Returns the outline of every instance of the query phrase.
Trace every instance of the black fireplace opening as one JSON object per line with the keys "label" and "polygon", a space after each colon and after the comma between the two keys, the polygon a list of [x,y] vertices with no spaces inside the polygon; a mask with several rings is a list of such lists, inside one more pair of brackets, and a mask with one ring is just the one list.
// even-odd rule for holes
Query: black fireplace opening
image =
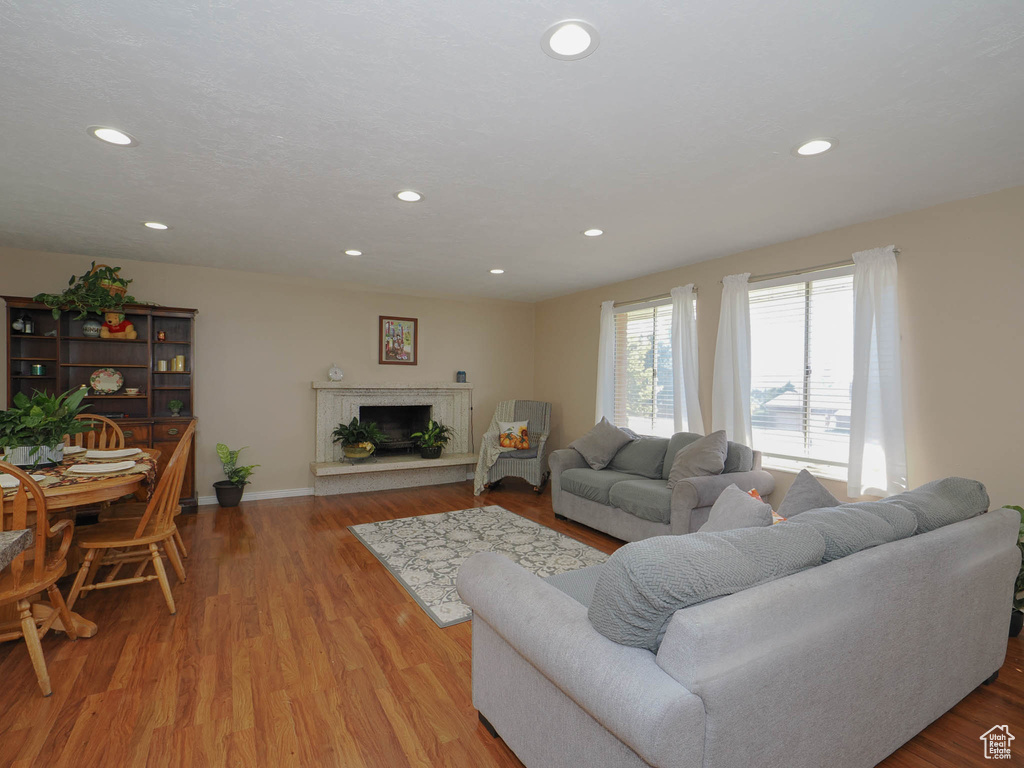
{"label": "black fireplace opening", "polygon": [[378,455],[391,455],[412,453],[416,450],[416,446],[410,435],[426,428],[428,421],[431,417],[431,405],[401,405],[399,406],[359,406],[359,422],[374,422],[388,437],[388,441],[377,450]]}

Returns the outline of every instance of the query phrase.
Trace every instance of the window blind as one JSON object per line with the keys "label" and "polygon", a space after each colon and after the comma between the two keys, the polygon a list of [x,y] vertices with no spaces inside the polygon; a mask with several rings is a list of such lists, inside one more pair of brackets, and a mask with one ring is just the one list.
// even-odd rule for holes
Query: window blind
{"label": "window blind", "polygon": [[853,353],[853,283],[848,268],[816,279],[793,280],[750,291],[751,349],[751,406],[754,446],[776,465],[788,468],[811,466],[833,468],[832,475],[843,476],[848,462]]}
{"label": "window blind", "polygon": [[617,426],[629,428],[638,434],[672,436],[674,429],[674,403],[671,337],[672,309],[670,302],[617,312],[615,319],[615,398],[614,421]]}

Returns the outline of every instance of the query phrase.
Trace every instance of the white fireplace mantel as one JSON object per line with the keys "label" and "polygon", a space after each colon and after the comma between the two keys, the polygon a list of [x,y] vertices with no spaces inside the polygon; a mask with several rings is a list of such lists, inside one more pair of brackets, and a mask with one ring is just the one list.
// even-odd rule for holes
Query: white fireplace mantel
{"label": "white fireplace mantel", "polygon": [[[310,384],[316,393],[316,434],[315,459],[311,464],[316,495],[416,486],[465,479],[467,467],[475,464],[472,430],[472,383],[424,383],[366,384],[326,381],[315,381]],[[408,461],[411,457],[385,458],[366,465],[363,472],[358,465],[344,465],[340,447],[333,443],[331,434],[339,423],[347,423],[358,416],[360,406],[383,406],[426,405],[431,407],[431,418],[452,428],[453,436],[445,451],[446,461],[432,464],[427,460]]]}

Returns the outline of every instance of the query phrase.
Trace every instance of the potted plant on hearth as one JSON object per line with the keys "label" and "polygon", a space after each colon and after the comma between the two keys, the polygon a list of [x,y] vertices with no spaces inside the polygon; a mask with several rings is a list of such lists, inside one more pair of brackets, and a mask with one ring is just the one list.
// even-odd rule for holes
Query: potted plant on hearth
{"label": "potted plant on hearth", "polygon": [[421,431],[412,433],[410,436],[420,448],[421,457],[425,459],[435,459],[440,458],[443,448],[449,443],[453,436],[452,428],[439,422],[428,420],[427,426]]}
{"label": "potted plant on hearth", "polygon": [[250,483],[249,478],[253,473],[254,468],[261,465],[238,466],[237,462],[240,454],[245,448],[234,450],[229,449],[225,444],[218,443],[216,449],[218,457],[221,461],[227,480],[217,481],[213,484],[219,504],[223,507],[235,507],[240,503],[244,490],[244,486]]}
{"label": "potted plant on hearth", "polygon": [[90,423],[74,418],[88,406],[81,403],[87,392],[86,388],[78,388],[59,395],[51,395],[36,390],[31,398],[20,391],[14,395],[12,408],[0,412],[0,450],[5,461],[21,467],[53,466],[63,460],[64,436],[88,431],[93,427]]}
{"label": "potted plant on hearth", "polygon": [[[1024,627],[1024,558],[1022,563],[1015,582],[1014,589],[1013,610],[1011,616],[1010,637],[1017,637]],[[1006,505],[1006,508],[1013,509],[1021,515],[1021,523],[1018,535],[1018,546],[1021,550],[1022,558],[1024,557],[1024,507],[1013,505]]]}
{"label": "potted plant on hearth", "polygon": [[341,444],[345,457],[354,460],[367,459],[382,445],[388,440],[387,435],[373,422],[360,423],[357,417],[353,417],[349,424],[340,423],[332,433],[333,442]]}

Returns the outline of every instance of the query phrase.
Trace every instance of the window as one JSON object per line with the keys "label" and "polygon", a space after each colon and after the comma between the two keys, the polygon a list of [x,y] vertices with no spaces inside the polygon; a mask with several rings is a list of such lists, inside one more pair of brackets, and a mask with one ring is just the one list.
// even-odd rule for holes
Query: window
{"label": "window", "polygon": [[640,434],[670,437],[674,432],[674,399],[671,337],[672,323],[672,307],[669,299],[643,305],[616,309],[614,371],[615,392],[614,423]]}
{"label": "window", "polygon": [[813,468],[816,473],[845,480],[849,455],[850,412],[853,371],[853,287],[852,268],[843,268],[769,282],[749,292],[751,332],[751,406],[754,447],[762,452],[766,465],[781,469]]}

